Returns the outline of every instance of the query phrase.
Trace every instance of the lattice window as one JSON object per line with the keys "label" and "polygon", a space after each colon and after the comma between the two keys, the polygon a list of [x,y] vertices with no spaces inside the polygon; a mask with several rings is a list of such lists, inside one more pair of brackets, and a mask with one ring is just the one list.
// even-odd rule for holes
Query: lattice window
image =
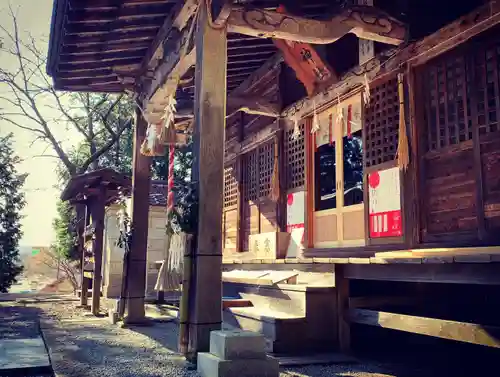
{"label": "lattice window", "polygon": [[285,136],[285,167],[287,178],[286,189],[292,189],[304,186],[305,182],[305,133],[304,122],[300,126],[300,136],[293,140],[293,128],[286,131]]}
{"label": "lattice window", "polygon": [[395,159],[396,155],[398,140],[399,116],[399,110],[398,87],[397,76],[379,85],[370,88],[370,103],[365,112],[366,142],[365,151],[365,156],[366,166],[374,166]]}
{"label": "lattice window", "polygon": [[[457,144],[472,139],[472,125],[470,92],[471,76],[467,68],[466,56],[449,55],[430,63],[423,69],[421,77],[422,81],[425,107],[425,117],[427,144],[426,151],[436,150],[451,145]],[[483,101],[481,115],[485,114]]]}
{"label": "lattice window", "polygon": [[244,155],[243,164],[244,179],[243,181],[244,191],[243,189],[244,197],[244,201],[252,201],[258,199],[259,195],[259,177],[258,172],[259,168],[258,149],[254,149],[256,150],[251,151]]}
{"label": "lattice window", "polygon": [[[474,51],[473,58],[475,70],[473,80],[476,89],[474,95],[476,99],[476,111],[478,130],[480,136],[488,133],[500,131],[498,120],[500,117],[500,97],[499,80],[500,44],[485,46]],[[469,80],[471,80],[471,74],[469,73]]]}
{"label": "lattice window", "polygon": [[272,177],[274,165],[274,142],[269,142],[259,147],[259,196],[262,197],[266,196],[270,194],[271,188]]}
{"label": "lattice window", "polygon": [[237,205],[238,197],[238,187],[237,172],[236,163],[233,163],[225,167],[224,172],[224,208],[229,208]]}

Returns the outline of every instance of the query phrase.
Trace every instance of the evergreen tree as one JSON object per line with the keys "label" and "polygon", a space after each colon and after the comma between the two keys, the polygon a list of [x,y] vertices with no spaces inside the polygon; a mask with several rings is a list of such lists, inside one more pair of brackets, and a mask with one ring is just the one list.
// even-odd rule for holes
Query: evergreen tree
{"label": "evergreen tree", "polygon": [[7,292],[11,285],[16,282],[16,277],[23,271],[20,265],[18,244],[22,234],[20,221],[21,219],[21,211],[25,204],[24,196],[21,190],[25,177],[17,173],[16,166],[19,162],[19,158],[15,156],[12,146],[12,134],[0,139],[0,292],[4,293]]}

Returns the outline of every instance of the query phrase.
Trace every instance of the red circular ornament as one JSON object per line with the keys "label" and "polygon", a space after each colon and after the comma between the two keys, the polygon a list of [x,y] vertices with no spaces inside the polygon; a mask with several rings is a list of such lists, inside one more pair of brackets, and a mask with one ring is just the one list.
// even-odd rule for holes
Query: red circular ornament
{"label": "red circular ornament", "polygon": [[370,174],[368,180],[369,186],[374,189],[375,189],[379,186],[380,182],[380,176],[378,172],[377,172]]}
{"label": "red circular ornament", "polygon": [[287,198],[287,203],[290,207],[292,205],[294,200],[293,195],[294,194],[289,194]]}

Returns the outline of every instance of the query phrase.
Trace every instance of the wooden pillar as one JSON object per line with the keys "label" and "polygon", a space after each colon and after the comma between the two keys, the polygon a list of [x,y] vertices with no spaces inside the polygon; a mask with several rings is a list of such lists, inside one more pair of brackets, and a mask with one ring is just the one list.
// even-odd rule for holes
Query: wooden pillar
{"label": "wooden pillar", "polygon": [[94,198],[91,203],[91,210],[93,225],[95,231],[92,246],[94,258],[94,266],[92,288],[92,303],[91,308],[92,314],[97,316],[99,313],[100,305],[102,274],[103,245],[105,205],[103,192],[101,192],[98,197]]}
{"label": "wooden pillar", "polygon": [[77,227],[78,239],[78,247],[81,254],[81,286],[80,303],[80,307],[88,309],[88,287],[89,289],[88,279],[84,277],[85,257],[85,236],[86,228],[89,222],[90,216],[90,212],[86,204],[77,204],[76,208],[78,225]]}
{"label": "wooden pillar", "polygon": [[147,123],[140,110],[136,110],[136,123],[134,131],[134,143],[133,162],[131,218],[132,238],[128,267],[127,278],[127,315],[125,319],[125,323],[140,323],[144,321],[145,315],[144,303],[146,286],[147,258],[147,252],[149,221],[150,168],[151,158],[140,153],[140,148],[142,141],[146,138]]}
{"label": "wooden pillar", "polygon": [[190,353],[209,351],[210,331],[221,329],[222,315],[222,226],[224,153],[226,102],[226,84],[227,42],[225,29],[214,29],[209,26],[207,19],[207,11],[204,4],[199,10],[199,15],[196,36],[196,55],[194,121],[194,146],[193,179],[199,199],[197,242],[194,258],[194,271],[190,312]]}
{"label": "wooden pillar", "polygon": [[350,326],[347,318],[347,314],[349,307],[349,280],[345,278],[344,270],[345,266],[341,264],[335,264],[335,286],[337,298],[337,325],[338,344],[340,352],[346,352],[350,351]]}

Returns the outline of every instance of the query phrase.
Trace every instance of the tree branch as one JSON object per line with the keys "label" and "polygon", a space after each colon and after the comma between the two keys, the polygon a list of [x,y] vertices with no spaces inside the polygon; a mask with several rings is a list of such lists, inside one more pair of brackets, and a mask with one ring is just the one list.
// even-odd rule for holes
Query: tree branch
{"label": "tree branch", "polygon": [[119,128],[115,134],[106,144],[93,154],[83,163],[79,169],[78,173],[80,174],[84,173],[91,164],[98,159],[111,148],[118,139],[121,136],[125,129],[131,125],[132,120],[130,118],[124,125]]}

